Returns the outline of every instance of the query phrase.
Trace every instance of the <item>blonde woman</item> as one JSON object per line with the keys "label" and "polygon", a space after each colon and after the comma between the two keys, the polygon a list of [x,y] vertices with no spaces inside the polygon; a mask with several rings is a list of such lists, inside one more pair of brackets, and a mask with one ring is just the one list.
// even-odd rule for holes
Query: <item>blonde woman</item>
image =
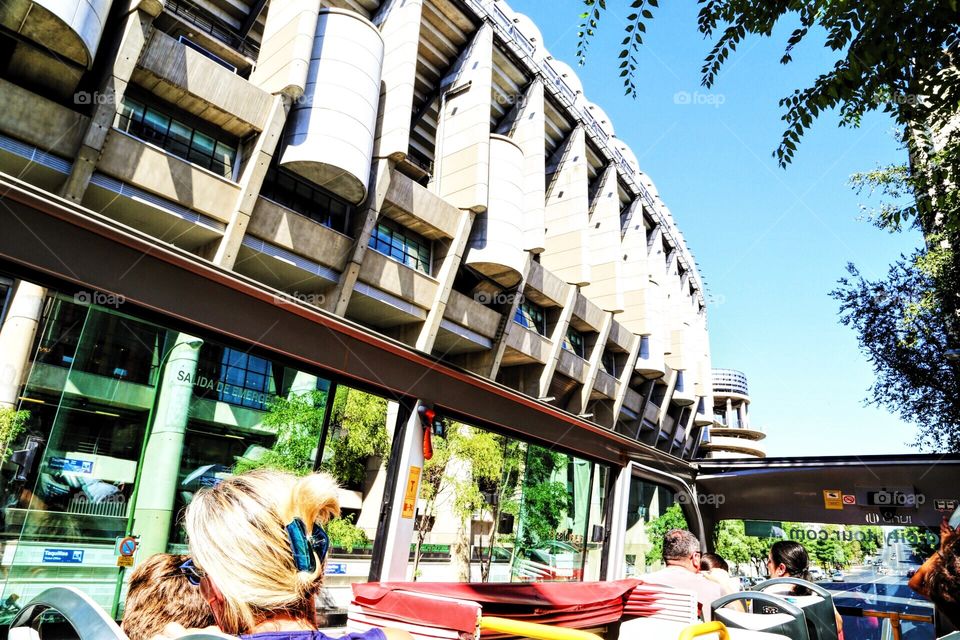
{"label": "blonde woman", "polygon": [[[339,513],[336,482],[328,474],[314,474],[302,477],[271,470],[258,470],[224,480],[216,486],[197,493],[186,512],[185,523],[192,559],[183,569],[201,591],[209,604],[218,627],[225,633],[261,640],[328,640],[315,626],[315,597],[322,584],[324,559],[330,543],[322,525]],[[343,636],[352,640],[406,640],[412,637],[404,631],[375,629],[362,633]]]}

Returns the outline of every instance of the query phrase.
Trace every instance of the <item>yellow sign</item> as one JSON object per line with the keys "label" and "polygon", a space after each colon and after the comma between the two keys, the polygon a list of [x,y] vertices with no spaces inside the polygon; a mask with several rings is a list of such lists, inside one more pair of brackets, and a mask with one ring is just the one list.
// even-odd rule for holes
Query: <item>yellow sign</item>
{"label": "yellow sign", "polygon": [[403,504],[402,517],[406,519],[412,519],[415,514],[419,480],[421,470],[419,467],[411,466],[408,478],[406,490]]}
{"label": "yellow sign", "polygon": [[121,555],[117,557],[116,566],[121,567],[125,567],[129,568],[134,566],[134,557]]}
{"label": "yellow sign", "polygon": [[843,510],[843,498],[841,490],[823,490],[825,509],[830,510]]}

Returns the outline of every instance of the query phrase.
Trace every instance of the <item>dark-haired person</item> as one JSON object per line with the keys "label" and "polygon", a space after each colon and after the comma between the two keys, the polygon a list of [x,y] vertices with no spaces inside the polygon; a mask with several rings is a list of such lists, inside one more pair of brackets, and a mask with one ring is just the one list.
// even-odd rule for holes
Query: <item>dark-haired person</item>
{"label": "dark-haired person", "polygon": [[656,572],[643,576],[645,582],[691,591],[696,594],[702,617],[706,620],[710,620],[710,604],[724,594],[720,586],[701,575],[701,559],[700,540],[690,532],[682,529],[672,529],[665,534],[663,543],[662,558],[666,567]]}
{"label": "dark-haired person", "polygon": [[939,613],[943,614],[956,627],[960,627],[960,527],[952,531],[945,517],[940,526],[940,545],[937,551],[928,558],[909,580],[908,586],[934,603]]}
{"label": "dark-haired person", "polygon": [[[778,541],[772,546],[767,559],[767,567],[771,578],[783,577],[787,576],[811,581],[809,556],[803,545],[793,541]],[[795,584],[786,594],[793,596],[805,596],[813,594],[810,589]],[[842,618],[834,607],[836,623],[839,636],[843,640]]]}
{"label": "dark-haired person", "polygon": [[214,626],[215,622],[209,606],[196,587],[191,584],[180,567],[190,558],[184,555],[155,554],[143,561],[132,573],[124,609],[122,628],[130,640],[148,640],[163,633],[168,624],[174,623],[184,627],[201,629]]}

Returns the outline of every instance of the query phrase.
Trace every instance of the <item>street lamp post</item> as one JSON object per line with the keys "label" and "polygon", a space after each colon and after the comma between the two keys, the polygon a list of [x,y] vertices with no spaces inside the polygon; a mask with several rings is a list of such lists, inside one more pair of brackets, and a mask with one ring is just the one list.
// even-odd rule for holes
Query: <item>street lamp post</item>
{"label": "street lamp post", "polygon": [[[171,346],[161,358],[157,366],[157,378],[153,397],[147,417],[144,436],[141,447],[136,469],[133,489],[129,503],[124,535],[128,537],[132,534],[135,522],[135,514],[138,498],[142,473],[149,442],[153,429],[153,424],[161,389],[164,368],[169,358],[179,346],[188,346],[197,350],[204,342],[199,339],[191,340],[178,342]],[[118,571],[112,605],[111,615],[116,619],[119,611],[119,600],[126,568],[121,566]]]}

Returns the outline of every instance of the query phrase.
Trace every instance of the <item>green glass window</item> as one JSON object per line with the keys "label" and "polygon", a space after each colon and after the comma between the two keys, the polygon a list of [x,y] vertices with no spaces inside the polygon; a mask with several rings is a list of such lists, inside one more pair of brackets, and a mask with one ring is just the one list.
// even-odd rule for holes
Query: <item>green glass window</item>
{"label": "green glass window", "polygon": [[572,352],[580,358],[585,358],[585,350],[584,337],[582,333],[572,328],[568,328],[566,338],[563,343],[562,347]]}
{"label": "green glass window", "polygon": [[156,145],[175,155],[201,167],[227,177],[231,177],[237,153],[236,146],[217,139],[165,114],[161,111],[125,97],[119,109],[115,123],[116,128]]}
{"label": "green glass window", "polygon": [[388,219],[382,219],[371,237],[369,246],[377,251],[413,268],[429,275],[431,271],[431,248],[430,241]]}
{"label": "green glass window", "polygon": [[544,309],[536,304],[525,300],[522,304],[518,306],[514,319],[517,323],[542,335],[546,335],[546,325]]}
{"label": "green glass window", "polygon": [[259,195],[344,234],[349,230],[349,217],[352,211],[352,206],[326,191],[272,164],[268,170]]}

